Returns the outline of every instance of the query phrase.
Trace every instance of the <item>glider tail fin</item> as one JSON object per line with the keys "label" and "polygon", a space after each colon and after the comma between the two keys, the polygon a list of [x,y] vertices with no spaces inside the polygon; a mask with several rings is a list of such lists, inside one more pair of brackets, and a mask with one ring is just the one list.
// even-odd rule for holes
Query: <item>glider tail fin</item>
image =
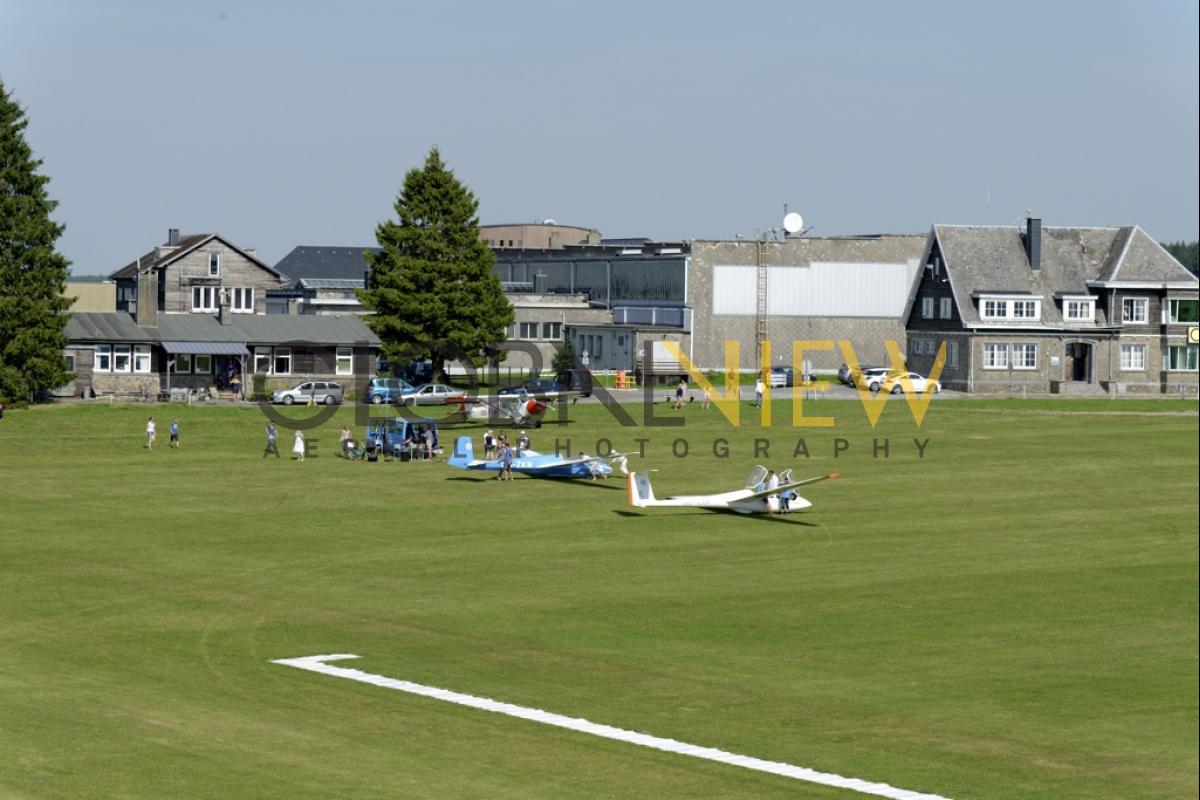
{"label": "glider tail fin", "polygon": [[628,475],[629,501],[632,506],[643,507],[653,505],[656,501],[650,481],[649,474],[644,472],[633,472]]}
{"label": "glider tail fin", "polygon": [[448,461],[448,465],[462,469],[466,469],[470,463],[474,460],[472,442],[470,436],[461,436],[456,439],[453,451]]}

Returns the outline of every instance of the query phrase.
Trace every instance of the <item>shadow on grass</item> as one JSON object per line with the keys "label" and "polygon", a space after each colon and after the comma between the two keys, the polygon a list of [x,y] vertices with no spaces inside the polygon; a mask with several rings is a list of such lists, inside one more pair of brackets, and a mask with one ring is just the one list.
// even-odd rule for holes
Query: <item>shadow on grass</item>
{"label": "shadow on grass", "polygon": [[[798,518],[793,519],[793,515],[772,515],[760,514],[748,515],[730,511],[708,510],[701,509],[693,511],[677,512],[673,514],[660,516],[664,518],[686,516],[708,516],[716,514],[744,519],[748,521],[761,522],[767,522],[816,528],[820,527],[819,523],[806,521]],[[613,513],[626,518],[647,518],[660,515],[651,515],[625,510],[614,510]]]}
{"label": "shadow on grass", "polygon": [[[624,491],[626,486],[621,482],[591,481],[585,478],[567,478],[531,476],[517,473],[520,477],[513,476],[517,480],[531,480],[555,482],[560,482],[568,485]],[[494,473],[485,477],[461,476],[448,477],[444,480],[477,483],[498,480]]]}

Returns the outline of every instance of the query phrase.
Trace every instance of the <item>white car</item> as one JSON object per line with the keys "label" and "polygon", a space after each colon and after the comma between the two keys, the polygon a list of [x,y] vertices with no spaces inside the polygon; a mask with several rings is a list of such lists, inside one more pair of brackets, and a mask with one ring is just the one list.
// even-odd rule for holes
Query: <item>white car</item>
{"label": "white car", "polygon": [[873,367],[862,370],[860,374],[855,376],[855,385],[867,388],[872,392],[878,391],[881,386],[891,371],[888,367]]}
{"label": "white car", "polygon": [[400,402],[405,405],[441,405],[457,403],[465,400],[465,392],[447,385],[427,383],[420,386],[410,392],[405,392],[400,395]]}
{"label": "white car", "polygon": [[902,383],[901,378],[906,375],[915,393],[922,394],[926,392],[938,393],[942,389],[939,382],[930,380],[914,371],[906,373],[890,373],[880,386],[879,390],[893,394],[900,394],[906,390],[906,386]]}

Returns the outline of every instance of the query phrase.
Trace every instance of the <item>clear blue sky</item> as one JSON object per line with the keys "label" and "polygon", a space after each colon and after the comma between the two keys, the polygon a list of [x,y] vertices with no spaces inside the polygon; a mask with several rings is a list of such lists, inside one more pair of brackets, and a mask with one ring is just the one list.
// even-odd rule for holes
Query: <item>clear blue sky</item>
{"label": "clear blue sky", "polygon": [[109,272],[165,239],[169,226],[192,232],[218,231],[273,264],[296,245],[369,245],[377,222],[389,216],[405,171],[420,165],[432,144],[477,196],[484,224],[551,218],[618,236],[725,238],[780,224],[783,203],[802,213],[816,234],[926,231],[931,223],[1009,224],[1030,208],[1049,225],[1139,224],[1159,240],[1195,239],[1199,230],[1197,2],[702,2],[232,2],[0,0],[0,79],[29,113],[29,137],[68,229],[59,243],[79,274]]}

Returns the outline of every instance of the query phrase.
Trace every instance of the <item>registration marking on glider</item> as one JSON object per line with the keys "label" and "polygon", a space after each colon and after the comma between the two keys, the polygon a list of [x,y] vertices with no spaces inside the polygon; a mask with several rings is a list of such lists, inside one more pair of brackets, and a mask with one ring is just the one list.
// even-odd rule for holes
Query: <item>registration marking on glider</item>
{"label": "registration marking on glider", "polygon": [[286,659],[274,659],[272,663],[383,687],[486,711],[497,713],[672,753],[694,757],[809,782],[897,800],[949,800],[941,796],[897,788],[887,784],[846,777],[780,762],[769,761],[637,732],[544,711],[361,671],[356,669],[334,666],[327,662],[359,658],[353,654],[330,654]]}

